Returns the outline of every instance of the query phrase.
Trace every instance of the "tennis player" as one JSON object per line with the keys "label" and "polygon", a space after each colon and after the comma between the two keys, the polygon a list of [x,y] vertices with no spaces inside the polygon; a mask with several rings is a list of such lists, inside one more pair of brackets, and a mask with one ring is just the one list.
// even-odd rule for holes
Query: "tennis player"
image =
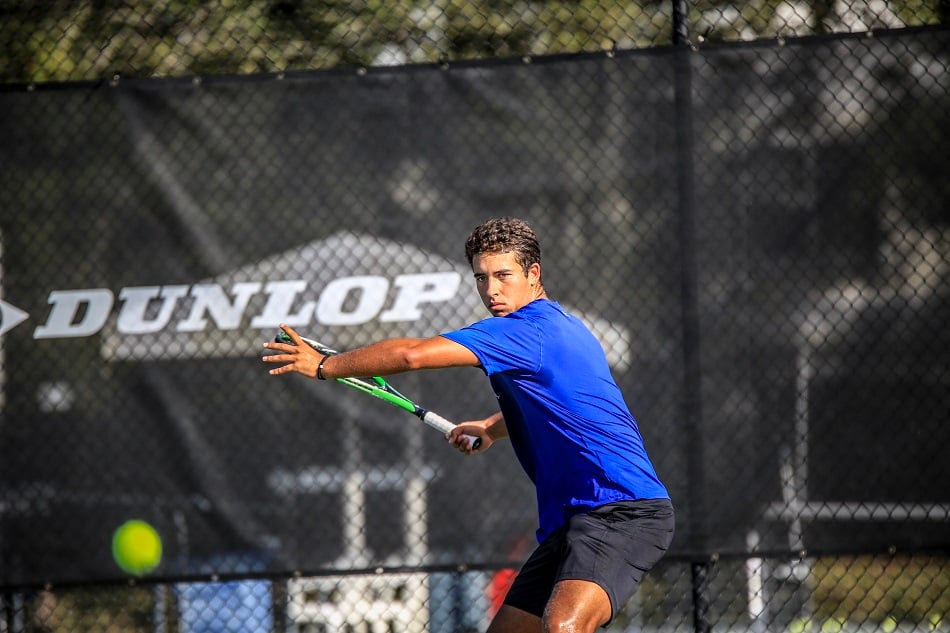
{"label": "tennis player", "polygon": [[[283,364],[269,371],[276,375],[293,372],[320,379],[391,374],[413,370],[467,366],[479,367],[487,374],[501,410],[483,419],[461,423],[447,437],[460,451],[481,453],[506,436],[522,466],[536,487],[539,515],[538,546],[523,565],[487,633],[590,632],[608,625],[633,592],[645,573],[664,555],[674,535],[674,513],[671,501],[648,456],[636,422],[612,376],[600,343],[581,322],[548,297],[542,284],[540,244],[533,230],[521,219],[492,219],[476,227],[464,245],[481,300],[493,316],[464,328],[425,339],[390,339],[326,358],[302,342],[290,328],[283,326],[298,344],[264,343],[276,352],[263,360]],[[477,451],[470,450],[462,434],[477,436],[483,441]]]}

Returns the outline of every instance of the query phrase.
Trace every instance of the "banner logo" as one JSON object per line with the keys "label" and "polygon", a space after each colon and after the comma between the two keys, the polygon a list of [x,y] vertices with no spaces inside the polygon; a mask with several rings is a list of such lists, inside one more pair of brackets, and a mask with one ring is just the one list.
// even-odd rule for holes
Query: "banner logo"
{"label": "banner logo", "polygon": [[[367,235],[340,233],[197,283],[122,287],[116,292],[108,288],[58,289],[48,293],[49,310],[44,321],[32,330],[35,340],[99,336],[101,357],[108,361],[233,357],[259,354],[261,341],[270,338],[282,322],[318,339],[328,335],[342,349],[389,337],[425,337],[460,328],[488,316],[474,288],[462,283],[470,268],[409,245]],[[575,311],[602,342],[610,365],[621,370],[628,365],[629,335],[627,327]],[[21,324],[31,316],[21,309],[0,300],[0,335]],[[274,279],[275,271],[294,271],[295,279]],[[379,271],[400,271],[390,277],[372,273]]]}
{"label": "banner logo", "polygon": [[30,316],[26,312],[12,305],[0,300],[0,336],[14,327],[26,320]]}
{"label": "banner logo", "polygon": [[[122,335],[150,334],[169,329],[176,332],[203,332],[211,326],[222,331],[236,330],[244,326],[252,298],[262,298],[262,307],[250,316],[249,327],[256,329],[276,328],[281,322],[297,327],[314,323],[330,326],[361,325],[376,320],[384,323],[420,319],[425,304],[445,302],[453,298],[461,285],[461,275],[453,271],[397,275],[392,281],[384,277],[368,275],[338,278],[326,285],[315,301],[301,301],[300,296],[309,287],[305,280],[238,282],[226,288],[216,283],[134,287],[122,288],[118,294],[119,306],[115,320],[115,331]],[[51,308],[45,323],[35,328],[34,339],[92,336],[100,332],[112,314],[117,297],[107,288],[72,290],[54,290],[48,298]],[[3,324],[7,322],[7,311],[20,313],[19,323],[27,317],[26,313],[5,305]],[[386,302],[392,290],[394,298],[390,304]]]}

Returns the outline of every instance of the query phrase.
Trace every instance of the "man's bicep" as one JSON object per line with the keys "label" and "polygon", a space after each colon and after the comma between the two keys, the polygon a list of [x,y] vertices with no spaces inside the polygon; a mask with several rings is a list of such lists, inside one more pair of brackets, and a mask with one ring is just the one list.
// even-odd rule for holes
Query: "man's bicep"
{"label": "man's bicep", "polygon": [[419,369],[430,368],[476,366],[480,364],[478,357],[468,348],[463,345],[442,336],[435,336],[422,341],[415,351],[416,358],[414,363]]}

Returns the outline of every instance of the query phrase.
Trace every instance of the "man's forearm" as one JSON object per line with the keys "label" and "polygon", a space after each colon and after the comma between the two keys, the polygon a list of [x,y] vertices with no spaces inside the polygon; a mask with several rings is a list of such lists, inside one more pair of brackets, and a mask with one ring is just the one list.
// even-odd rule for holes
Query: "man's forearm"
{"label": "man's forearm", "polygon": [[508,436],[507,427],[502,413],[498,412],[485,420],[485,430],[492,439],[495,440]]}
{"label": "man's forearm", "polygon": [[479,360],[470,350],[441,336],[426,338],[396,338],[380,341],[361,348],[330,357],[324,364],[323,374],[327,378],[372,376],[385,376],[413,370],[469,366],[477,366]]}
{"label": "man's forearm", "polygon": [[331,378],[373,376],[385,376],[408,371],[414,369],[411,362],[409,351],[423,339],[409,339],[399,338],[381,341],[358,349],[340,353],[327,359],[324,365],[324,377]]}

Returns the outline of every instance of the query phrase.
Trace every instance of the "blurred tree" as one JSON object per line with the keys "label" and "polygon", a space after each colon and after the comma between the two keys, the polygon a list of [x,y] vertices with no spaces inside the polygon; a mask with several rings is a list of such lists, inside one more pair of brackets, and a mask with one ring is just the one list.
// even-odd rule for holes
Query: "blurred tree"
{"label": "blurred tree", "polygon": [[[197,0],[128,0],[23,2],[0,0],[0,82],[25,82],[103,79],[116,75],[146,77],[297,71],[341,67],[448,61],[515,56],[561,54],[668,45],[671,41],[671,4],[657,0],[527,0],[515,3],[490,0],[331,0],[313,4],[298,0],[223,0],[214,4]],[[858,0],[832,5],[826,0],[755,0],[745,3],[717,0],[697,0],[690,5],[691,33],[709,39],[744,39],[939,23],[948,0],[892,0],[872,5],[866,0]]]}

